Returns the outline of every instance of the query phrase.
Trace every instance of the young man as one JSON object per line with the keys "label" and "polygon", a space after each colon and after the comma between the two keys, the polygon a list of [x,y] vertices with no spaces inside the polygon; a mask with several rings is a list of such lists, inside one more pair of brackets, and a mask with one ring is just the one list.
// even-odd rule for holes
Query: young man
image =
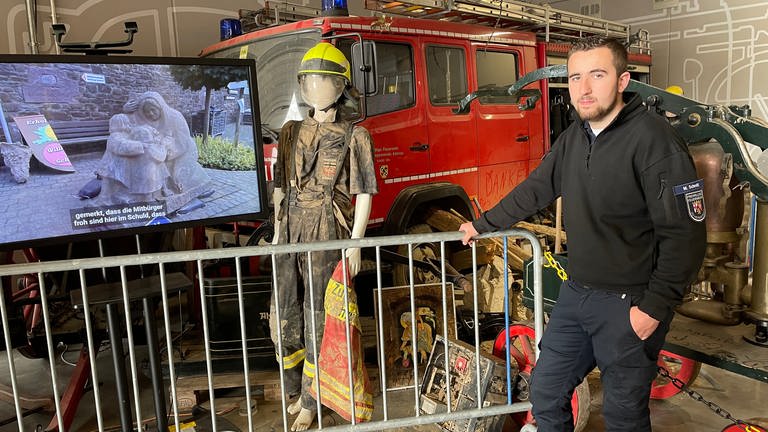
{"label": "young man", "polygon": [[564,199],[564,219],[568,233],[568,280],[564,282],[540,346],[541,353],[533,373],[531,400],[539,432],[574,430],[570,402],[573,390],[596,365],[600,368],[604,394],[604,417],[607,431],[651,431],[648,403],[651,384],[656,374],[656,361],[671,320],[687,286],[694,280],[703,258],[706,238],[703,205],[702,185],[683,141],[660,115],[647,111],[638,95],[623,95],[629,81],[626,50],[618,41],[595,36],[575,43],[568,56],[568,79],[571,102],[582,121],[573,123],[559,138],[534,172],[495,206],[473,222],[461,225],[465,245],[477,233],[505,229],[544,207],[561,195]]}

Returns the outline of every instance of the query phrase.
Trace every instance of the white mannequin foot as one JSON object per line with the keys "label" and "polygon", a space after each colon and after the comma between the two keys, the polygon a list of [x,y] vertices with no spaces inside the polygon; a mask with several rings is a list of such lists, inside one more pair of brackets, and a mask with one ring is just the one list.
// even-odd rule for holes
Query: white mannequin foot
{"label": "white mannequin foot", "polygon": [[292,415],[299,413],[302,408],[301,405],[301,398],[298,398],[297,400],[290,404],[287,408],[287,412]]}
{"label": "white mannequin foot", "polygon": [[315,416],[315,412],[302,407],[298,416],[294,422],[291,428],[292,431],[304,431],[308,429],[312,424]]}

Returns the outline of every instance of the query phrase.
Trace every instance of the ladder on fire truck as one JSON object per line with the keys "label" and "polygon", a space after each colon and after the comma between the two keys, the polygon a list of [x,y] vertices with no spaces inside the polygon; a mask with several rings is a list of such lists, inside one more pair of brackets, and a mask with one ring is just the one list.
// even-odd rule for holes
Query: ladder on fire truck
{"label": "ladder on fire truck", "polygon": [[[546,42],[557,43],[569,43],[578,38],[591,35],[604,35],[628,42],[631,54],[651,55],[650,45],[647,30],[640,30],[633,34],[630,25],[553,8],[549,5],[538,5],[517,0],[365,0],[365,8],[378,13],[482,25],[503,29],[534,32]],[[257,11],[240,10],[246,31],[273,25],[320,17],[320,10],[280,0],[264,2],[265,7]]]}
{"label": "ladder on fire truck", "polygon": [[525,31],[537,33],[545,42],[557,42],[568,43],[577,38],[592,35],[604,35],[629,42],[630,49],[639,54],[651,54],[647,31],[642,30],[632,35],[630,25],[575,13],[553,8],[548,5],[538,5],[516,0],[400,0],[396,1],[380,0],[366,0],[365,5],[367,9],[387,14],[392,14],[424,19],[430,19],[484,25],[501,29]]}

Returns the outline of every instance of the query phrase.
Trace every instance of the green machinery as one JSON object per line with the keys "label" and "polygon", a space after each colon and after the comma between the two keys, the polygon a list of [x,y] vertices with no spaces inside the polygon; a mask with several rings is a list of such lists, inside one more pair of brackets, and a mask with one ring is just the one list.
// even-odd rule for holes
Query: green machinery
{"label": "green machinery", "polygon": [[[692,294],[679,309],[665,348],[681,355],[768,382],[768,250],[768,172],[760,173],[755,156],[768,148],[768,122],[752,116],[749,106],[706,105],[632,79],[625,92],[640,94],[648,108],[668,117],[671,124],[687,143],[698,173],[705,183],[705,204],[707,208],[707,253]],[[467,97],[459,106],[458,112],[468,109],[470,101],[484,93],[501,93],[517,96],[521,110],[531,106],[542,96],[538,89],[525,89],[530,84],[541,79],[567,77],[566,65],[556,65],[536,70],[524,76],[511,87],[481,90]],[[744,218],[745,188],[755,194],[752,239],[740,229]],[[545,269],[545,305],[550,308],[557,296],[560,281],[553,269]],[[530,299],[530,285],[525,283],[524,297]],[[567,257],[555,257],[566,267]],[[751,257],[745,256],[748,249],[752,249]],[[715,351],[705,347],[720,346]],[[749,259],[753,263],[750,277]],[[750,241],[752,248],[743,246]]]}

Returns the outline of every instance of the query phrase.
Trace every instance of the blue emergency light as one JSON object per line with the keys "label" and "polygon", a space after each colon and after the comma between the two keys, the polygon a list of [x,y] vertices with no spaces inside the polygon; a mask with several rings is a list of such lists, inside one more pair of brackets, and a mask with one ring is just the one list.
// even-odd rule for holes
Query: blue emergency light
{"label": "blue emergency light", "polygon": [[322,0],[322,16],[348,16],[347,0]]}

